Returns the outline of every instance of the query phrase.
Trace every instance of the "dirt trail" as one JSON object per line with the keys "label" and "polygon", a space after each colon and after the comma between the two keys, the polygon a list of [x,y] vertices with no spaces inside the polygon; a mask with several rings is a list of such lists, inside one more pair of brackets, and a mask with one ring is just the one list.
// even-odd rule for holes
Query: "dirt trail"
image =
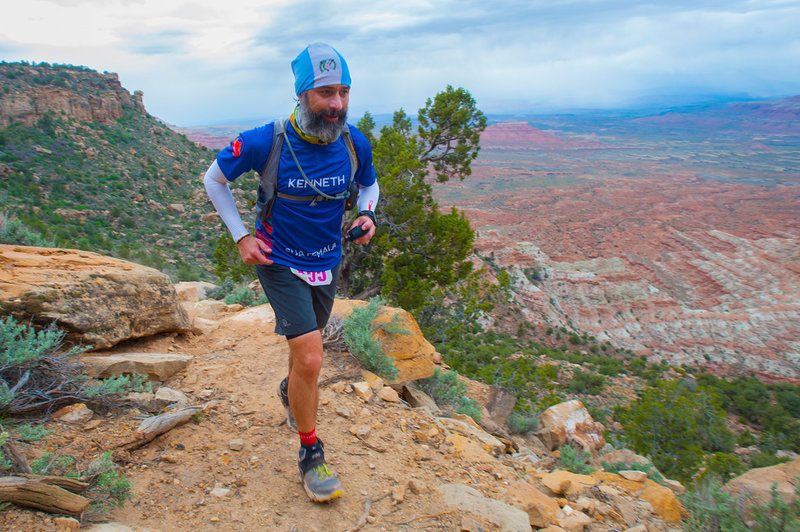
{"label": "dirt trail", "polygon": [[[179,426],[131,454],[123,472],[134,483],[134,499],[110,514],[110,519],[139,531],[284,530],[306,531],[373,530],[460,530],[462,517],[444,506],[435,488],[444,482],[470,483],[474,475],[446,453],[449,446],[415,442],[414,429],[425,428],[427,417],[400,403],[387,403],[375,397],[366,404],[353,392],[336,393],[333,389],[362,380],[359,367],[347,353],[327,352],[322,373],[318,432],[326,445],[326,457],[344,485],[344,496],[328,504],[311,504],[299,483],[297,469],[298,436],[285,425],[285,414],[276,393],[279,381],[285,376],[287,360],[285,339],[272,333],[273,323],[259,325],[259,330],[247,323],[221,318],[219,328],[207,333],[153,337],[117,346],[112,352],[141,352],[189,354],[195,357],[187,368],[163,384],[187,394],[193,403],[207,405],[199,421]],[[135,429],[142,417],[135,411],[108,417],[101,426],[91,429],[59,424],[45,444],[66,455],[95,457]],[[53,530],[46,515],[19,517],[26,511],[13,509],[0,519],[10,529]],[[477,478],[494,481],[490,467]],[[358,427],[363,438],[359,439],[353,433]],[[482,522],[484,531],[493,527]]]}
{"label": "dirt trail", "polygon": [[[357,525],[365,512],[365,504],[417,478],[427,490],[417,496],[407,489],[403,502],[393,504],[391,494],[371,505],[371,520],[362,528],[395,530],[434,529],[451,530],[461,522],[453,513],[424,518],[443,513],[441,502],[431,489],[438,485],[446,465],[440,452],[429,448],[423,467],[415,460],[416,442],[400,428],[402,419],[412,426],[413,413],[405,407],[376,400],[366,405],[353,393],[336,393],[328,386],[322,387],[318,431],[325,442],[328,461],[343,483],[345,494],[341,499],[321,505],[308,501],[298,481],[297,465],[298,437],[286,426],[284,412],[276,393],[278,383],[286,375],[287,349],[284,338],[273,334],[271,323],[258,332],[248,325],[223,321],[219,329],[204,335],[146,340],[125,349],[158,352],[173,352],[195,356],[188,369],[164,384],[211,403],[199,423],[190,423],[172,430],[133,455],[147,465],[133,466],[126,474],[135,483],[136,499],[112,515],[116,521],[153,530],[346,530]],[[320,381],[345,377],[343,381],[350,384],[359,370],[347,354],[327,353]],[[357,424],[371,427],[365,444],[349,431]],[[210,493],[215,487],[230,490],[223,498]],[[231,440],[243,439],[243,449],[232,451]],[[346,407],[352,417],[346,418],[336,413],[337,407]]]}

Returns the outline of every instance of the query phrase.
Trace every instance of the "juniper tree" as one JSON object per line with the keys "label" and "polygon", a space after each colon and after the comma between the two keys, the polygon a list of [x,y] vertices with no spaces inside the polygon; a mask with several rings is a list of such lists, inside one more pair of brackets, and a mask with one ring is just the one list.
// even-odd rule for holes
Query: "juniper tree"
{"label": "juniper tree", "polygon": [[454,208],[443,213],[434,199],[429,181],[431,174],[439,183],[454,179],[462,180],[471,173],[471,163],[478,155],[479,137],[486,125],[486,119],[467,90],[450,86],[428,101],[418,114],[419,124],[414,135],[411,120],[402,109],[395,112],[391,125],[384,126],[377,137],[373,135],[374,121],[368,113],[357,125],[372,141],[374,165],[381,185],[381,197],[377,211],[379,228],[369,249],[350,245],[346,246],[340,276],[340,292],[349,296],[364,297],[377,294],[411,312],[424,325],[435,314],[457,283],[470,277],[474,271],[470,260],[475,234],[464,214]]}

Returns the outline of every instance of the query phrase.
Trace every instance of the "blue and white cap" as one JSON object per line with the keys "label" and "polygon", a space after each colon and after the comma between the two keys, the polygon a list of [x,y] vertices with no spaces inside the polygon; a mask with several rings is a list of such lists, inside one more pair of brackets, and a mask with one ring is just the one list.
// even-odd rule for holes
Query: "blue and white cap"
{"label": "blue and white cap", "polygon": [[341,84],[350,86],[351,81],[348,67],[343,57],[332,46],[322,43],[315,43],[306,47],[294,60],[291,65],[295,78],[295,91],[297,96],[308,89],[328,85]]}

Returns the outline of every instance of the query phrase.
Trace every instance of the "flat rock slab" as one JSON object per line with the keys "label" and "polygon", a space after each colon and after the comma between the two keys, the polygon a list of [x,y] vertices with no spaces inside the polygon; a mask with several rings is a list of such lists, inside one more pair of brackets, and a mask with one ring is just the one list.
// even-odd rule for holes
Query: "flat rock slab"
{"label": "flat rock slab", "polygon": [[445,504],[461,511],[466,511],[478,515],[499,526],[501,530],[511,532],[530,532],[531,527],[527,513],[510,505],[484,496],[476,489],[460,484],[445,484],[436,489],[444,498]]}
{"label": "flat rock slab", "polygon": [[165,332],[189,332],[188,318],[179,303],[176,292],[168,276],[152,268],[86,251],[7,245],[0,245],[0,315],[12,315],[20,322],[31,322],[38,326],[48,326],[54,323],[68,334],[68,340],[98,349],[108,348],[124,340],[143,337]]}
{"label": "flat rock slab", "polygon": [[187,366],[193,357],[186,355],[154,353],[122,353],[113,355],[99,356],[86,356],[81,359],[86,365],[86,373],[90,376],[96,378],[106,378],[117,375],[136,373],[142,375],[147,375],[150,380],[164,381]]}

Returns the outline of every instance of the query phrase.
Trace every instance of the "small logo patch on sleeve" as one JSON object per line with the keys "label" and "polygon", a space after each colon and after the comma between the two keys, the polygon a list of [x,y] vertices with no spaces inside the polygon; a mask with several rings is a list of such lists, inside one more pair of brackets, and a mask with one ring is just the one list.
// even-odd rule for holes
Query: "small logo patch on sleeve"
{"label": "small logo patch on sleeve", "polygon": [[242,141],[241,137],[237,137],[231,144],[232,152],[234,157],[239,157],[241,154],[242,145]]}

